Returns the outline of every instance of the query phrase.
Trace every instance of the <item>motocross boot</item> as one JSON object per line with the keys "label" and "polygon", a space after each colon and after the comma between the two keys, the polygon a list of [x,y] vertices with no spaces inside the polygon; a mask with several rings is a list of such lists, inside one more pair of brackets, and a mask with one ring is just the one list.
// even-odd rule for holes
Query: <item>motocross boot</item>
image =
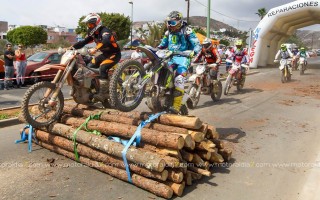
{"label": "motocross boot", "polygon": [[183,90],[176,88],[175,89],[174,94],[173,107],[172,105],[169,109],[169,112],[173,114],[178,114],[180,111],[181,106],[184,93],[184,90]]}
{"label": "motocross boot", "polygon": [[93,97],[95,101],[99,101],[102,102],[107,98],[109,90],[109,83],[107,79],[99,79],[100,86],[99,93],[94,95]]}

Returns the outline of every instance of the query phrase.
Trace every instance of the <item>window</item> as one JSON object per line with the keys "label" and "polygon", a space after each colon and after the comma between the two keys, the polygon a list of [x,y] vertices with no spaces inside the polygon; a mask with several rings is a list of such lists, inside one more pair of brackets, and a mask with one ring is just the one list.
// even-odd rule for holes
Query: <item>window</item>
{"label": "window", "polygon": [[53,54],[47,59],[51,61],[49,62],[52,64],[59,64],[61,59],[61,55],[57,54],[59,53],[55,53]]}

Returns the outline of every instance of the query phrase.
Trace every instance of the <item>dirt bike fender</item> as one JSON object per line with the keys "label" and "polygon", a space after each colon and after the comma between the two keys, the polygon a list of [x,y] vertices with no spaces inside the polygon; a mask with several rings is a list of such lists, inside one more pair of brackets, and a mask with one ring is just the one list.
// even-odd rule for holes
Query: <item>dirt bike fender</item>
{"label": "dirt bike fender", "polygon": [[197,74],[191,74],[193,75],[188,78],[188,82],[195,82],[196,78],[198,77]]}
{"label": "dirt bike fender", "polygon": [[284,65],[280,65],[279,68],[281,71],[283,70],[285,66]]}
{"label": "dirt bike fender", "polygon": [[46,65],[45,65],[41,67],[40,67],[34,71],[37,72],[46,71],[52,69],[63,70],[66,68],[62,65],[57,64],[57,65],[48,64]]}

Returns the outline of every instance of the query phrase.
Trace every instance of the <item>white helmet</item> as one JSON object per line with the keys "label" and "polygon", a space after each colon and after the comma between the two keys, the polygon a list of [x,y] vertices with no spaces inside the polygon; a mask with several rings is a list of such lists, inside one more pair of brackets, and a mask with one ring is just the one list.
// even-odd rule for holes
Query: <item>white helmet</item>
{"label": "white helmet", "polygon": [[91,36],[95,33],[94,32],[98,30],[102,25],[101,19],[99,15],[95,13],[91,13],[87,15],[82,21],[84,24],[85,22],[88,28],[88,35]]}
{"label": "white helmet", "polygon": [[202,44],[203,50],[207,51],[211,49],[212,45],[212,40],[208,38],[205,38],[202,43],[201,46]]}

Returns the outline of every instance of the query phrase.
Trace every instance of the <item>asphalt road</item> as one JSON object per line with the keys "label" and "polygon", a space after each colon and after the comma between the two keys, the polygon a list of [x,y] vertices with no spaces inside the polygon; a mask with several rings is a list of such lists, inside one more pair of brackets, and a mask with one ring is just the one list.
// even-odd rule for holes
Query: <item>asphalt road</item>
{"label": "asphalt road", "polygon": [[[244,199],[274,200],[320,199],[319,193],[320,167],[319,144],[320,116],[319,112],[320,104],[320,69],[315,64],[313,69],[307,70],[305,75],[301,76],[295,70],[292,82],[281,84],[278,68],[270,68],[258,69],[259,73],[247,77],[245,87],[241,92],[237,92],[233,86],[228,96],[222,96],[222,100],[216,103],[212,102],[209,96],[202,96],[197,108],[190,111],[191,115],[199,116],[202,120],[216,126],[221,138],[229,142],[229,146],[233,149],[233,158],[228,165],[213,169],[213,177],[205,178],[186,189],[183,197],[174,199],[221,199],[225,200]],[[135,199],[161,199],[145,191],[129,184],[113,178],[96,170],[79,165],[68,159],[37,146],[32,153],[28,153],[26,144],[14,144],[14,140],[19,138],[19,130],[23,124],[0,129],[0,198],[5,199]],[[55,163],[51,166],[46,160],[56,158]],[[138,110],[148,110],[143,103]]]}

